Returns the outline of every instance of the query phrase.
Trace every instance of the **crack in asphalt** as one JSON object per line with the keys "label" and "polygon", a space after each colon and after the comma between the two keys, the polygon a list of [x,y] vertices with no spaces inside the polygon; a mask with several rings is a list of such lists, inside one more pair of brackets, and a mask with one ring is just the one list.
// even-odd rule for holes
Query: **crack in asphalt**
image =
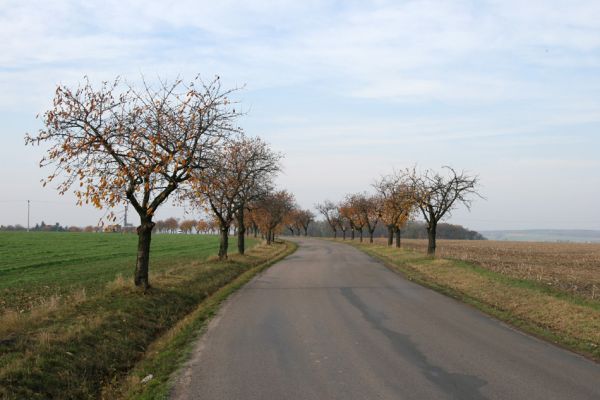
{"label": "crack in asphalt", "polygon": [[418,367],[427,379],[453,398],[459,400],[473,399],[474,400],[484,400],[487,398],[480,393],[480,388],[486,385],[488,382],[476,376],[449,372],[438,366],[431,364],[423,353],[419,351],[415,343],[411,340],[409,335],[403,334],[390,329],[385,326],[384,322],[387,317],[382,312],[373,312],[360,298],[351,287],[341,287],[340,291],[350,304],[360,311],[364,319],[374,328],[386,336],[396,353],[408,360],[414,365]]}

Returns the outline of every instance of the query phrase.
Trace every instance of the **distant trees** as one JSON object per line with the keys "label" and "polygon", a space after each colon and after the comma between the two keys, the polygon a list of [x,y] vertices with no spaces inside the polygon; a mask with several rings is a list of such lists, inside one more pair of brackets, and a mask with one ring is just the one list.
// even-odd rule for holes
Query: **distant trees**
{"label": "distant trees", "polygon": [[161,80],[156,88],[144,82],[140,89],[130,85],[122,85],[119,79],[111,83],[105,82],[95,89],[86,78],[81,85],[74,89],[59,85],[56,90],[52,108],[43,114],[44,128],[35,135],[25,135],[26,144],[47,144],[49,149],[39,165],[54,168],[43,184],[62,178],[58,186],[59,193],[63,194],[73,187],[78,204],[91,204],[98,208],[112,208],[128,202],[139,216],[137,261],[134,276],[135,285],[146,289],[150,286],[148,276],[151,234],[155,224],[153,218],[158,208],[185,183],[194,178],[194,171],[206,169],[208,162],[214,158],[215,151],[237,128],[233,123],[237,115],[228,97],[233,90],[222,90],[218,77],[206,84],[197,78],[188,84],[179,79],[171,83]]}
{"label": "distant trees", "polygon": [[293,195],[283,189],[279,191],[273,192],[261,197],[255,204],[254,213],[258,226],[264,234],[269,246],[274,241],[276,233],[281,232],[285,218],[294,209],[295,203]]}
{"label": "distant trees", "polygon": [[[381,201],[379,197],[375,195],[369,195],[366,193],[358,193],[347,195],[345,200],[338,205],[338,211],[340,227],[349,227],[352,231],[351,239],[354,240],[354,230],[359,232],[361,243],[363,238],[363,230],[366,226],[370,238],[370,242],[373,243],[373,235],[381,215]],[[345,239],[345,233],[342,238]]]}
{"label": "distant trees", "polygon": [[[381,221],[387,228],[388,246],[392,246],[395,235],[396,247],[400,247],[402,229],[416,212],[420,212],[426,223],[428,242],[428,254],[435,255],[438,223],[460,204],[470,208],[473,197],[481,197],[477,191],[478,177],[469,175],[464,172],[458,173],[452,168],[445,166],[446,174],[429,170],[418,172],[414,169],[397,172],[383,176],[372,185],[377,194],[359,193],[347,195],[344,201],[337,205],[328,200],[314,207],[323,215],[335,238],[339,228],[344,233],[343,237],[345,240],[345,231],[348,227],[359,232],[362,242],[362,231],[366,226],[371,244],[378,225]],[[483,238],[475,232],[452,228],[456,231],[473,238]]]}
{"label": "distant trees", "polygon": [[238,242],[238,254],[245,254],[245,239],[247,218],[245,216],[246,211],[252,210],[252,203],[260,199],[274,190],[274,179],[276,174],[280,172],[281,168],[280,162],[283,156],[282,154],[275,152],[264,142],[256,137],[251,139],[246,139],[241,142],[242,148],[240,160],[240,173],[238,177],[239,184],[239,191],[238,195],[235,199]]}
{"label": "distant trees", "polygon": [[214,161],[210,163],[207,168],[195,172],[198,176],[192,181],[191,190],[187,196],[200,207],[207,204],[219,223],[220,236],[219,259],[227,258],[229,238],[229,232],[233,222],[237,219],[238,241],[238,250],[240,254],[244,254],[244,237],[245,233],[244,212],[251,201],[256,200],[266,195],[271,190],[274,174],[280,170],[279,160],[282,156],[274,152],[260,139],[250,138],[241,135],[220,148]]}
{"label": "distant trees", "polygon": [[316,204],[315,207],[324,217],[333,232],[334,238],[337,238],[337,231],[339,224],[339,219],[340,219],[338,206],[332,202],[327,200],[322,203]]}
{"label": "distant trees", "polygon": [[182,221],[179,225],[179,227],[183,233],[188,234],[192,233],[195,228],[197,225],[197,221],[192,219],[188,220],[186,220]]}
{"label": "distant trees", "polygon": [[359,239],[361,243],[363,240],[363,230],[365,225],[365,221],[362,215],[361,210],[364,206],[363,202],[365,198],[364,194],[359,193],[347,195],[340,208],[345,216],[348,220],[352,229],[351,239],[353,240],[355,237],[355,232],[359,232]]}
{"label": "distant trees", "polygon": [[298,209],[296,216],[297,222],[299,226],[303,229],[303,233],[305,237],[306,236],[308,235],[308,229],[310,224],[315,221],[315,216],[310,210],[304,209]]}

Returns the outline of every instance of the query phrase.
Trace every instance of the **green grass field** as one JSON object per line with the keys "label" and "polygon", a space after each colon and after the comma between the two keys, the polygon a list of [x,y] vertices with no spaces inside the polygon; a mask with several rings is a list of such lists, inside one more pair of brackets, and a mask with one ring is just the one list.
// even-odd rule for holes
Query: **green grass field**
{"label": "green grass field", "polygon": [[[92,294],[103,288],[120,274],[126,279],[131,279],[135,265],[137,240],[137,236],[133,234],[107,233],[0,232],[0,314],[7,309],[22,311],[30,310],[52,296],[64,296],[82,289],[86,289],[87,295]],[[179,264],[202,260],[218,252],[218,237],[210,235],[183,235],[155,234],[152,240],[150,273],[158,273]],[[236,241],[232,239],[229,252],[236,253]],[[250,240],[249,247],[255,242]]]}
{"label": "green grass field", "polygon": [[[220,301],[255,274],[295,249],[293,245],[281,242],[268,246],[249,239],[246,256],[235,255],[236,241],[230,241],[230,260],[217,261],[218,238],[214,236],[192,235],[157,235],[153,238],[150,269],[151,289],[146,292],[132,286],[137,236],[129,234],[55,233],[0,233],[0,380],[0,399],[55,399],[138,398],[152,388],[152,393],[165,393],[169,376],[176,368],[199,329],[216,309]],[[155,376],[152,385],[141,385],[138,374],[146,374],[147,369]]]}

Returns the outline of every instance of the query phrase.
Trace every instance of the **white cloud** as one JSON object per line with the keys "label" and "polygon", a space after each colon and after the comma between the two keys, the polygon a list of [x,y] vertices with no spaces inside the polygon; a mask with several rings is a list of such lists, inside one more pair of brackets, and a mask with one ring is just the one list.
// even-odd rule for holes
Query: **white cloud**
{"label": "white cloud", "polygon": [[[600,124],[600,77],[595,73],[600,63],[600,3],[596,1],[411,1],[336,2],[332,1],[175,1],[0,1],[0,87],[0,113],[3,120],[36,114],[48,106],[56,83],[75,84],[85,74],[97,81],[121,75],[134,80],[143,72],[147,77],[203,74],[206,78],[218,73],[230,86],[248,83],[248,89],[240,94],[245,108],[253,108],[245,123],[288,154],[287,173],[281,180],[308,203],[331,187],[333,196],[376,175],[394,167],[419,161],[437,168],[441,158],[463,165],[502,168],[499,160],[512,163],[525,150],[538,152],[525,158],[533,164],[519,166],[541,175],[553,164],[575,172],[595,167],[587,151],[595,143],[591,131]],[[10,120],[2,125],[0,135],[21,134],[35,122]],[[23,180],[37,184],[39,170],[29,170]],[[497,180],[499,192],[512,190],[508,183]],[[23,149],[6,149],[7,158]],[[511,169],[515,179],[527,180]],[[558,150],[571,152],[558,157]],[[587,153],[579,158],[573,152]]]}

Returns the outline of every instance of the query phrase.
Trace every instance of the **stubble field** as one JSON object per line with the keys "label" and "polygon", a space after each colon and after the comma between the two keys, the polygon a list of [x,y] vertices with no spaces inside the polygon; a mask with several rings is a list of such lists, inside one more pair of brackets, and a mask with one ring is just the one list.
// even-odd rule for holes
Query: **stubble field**
{"label": "stubble field", "polygon": [[[600,300],[600,244],[524,242],[489,241],[439,240],[437,244],[437,256],[441,258],[460,260],[476,264],[495,272],[514,278],[537,282],[551,288],[593,300]],[[401,242],[403,247],[421,252],[426,252],[427,246],[427,240],[411,239],[406,239]]]}

